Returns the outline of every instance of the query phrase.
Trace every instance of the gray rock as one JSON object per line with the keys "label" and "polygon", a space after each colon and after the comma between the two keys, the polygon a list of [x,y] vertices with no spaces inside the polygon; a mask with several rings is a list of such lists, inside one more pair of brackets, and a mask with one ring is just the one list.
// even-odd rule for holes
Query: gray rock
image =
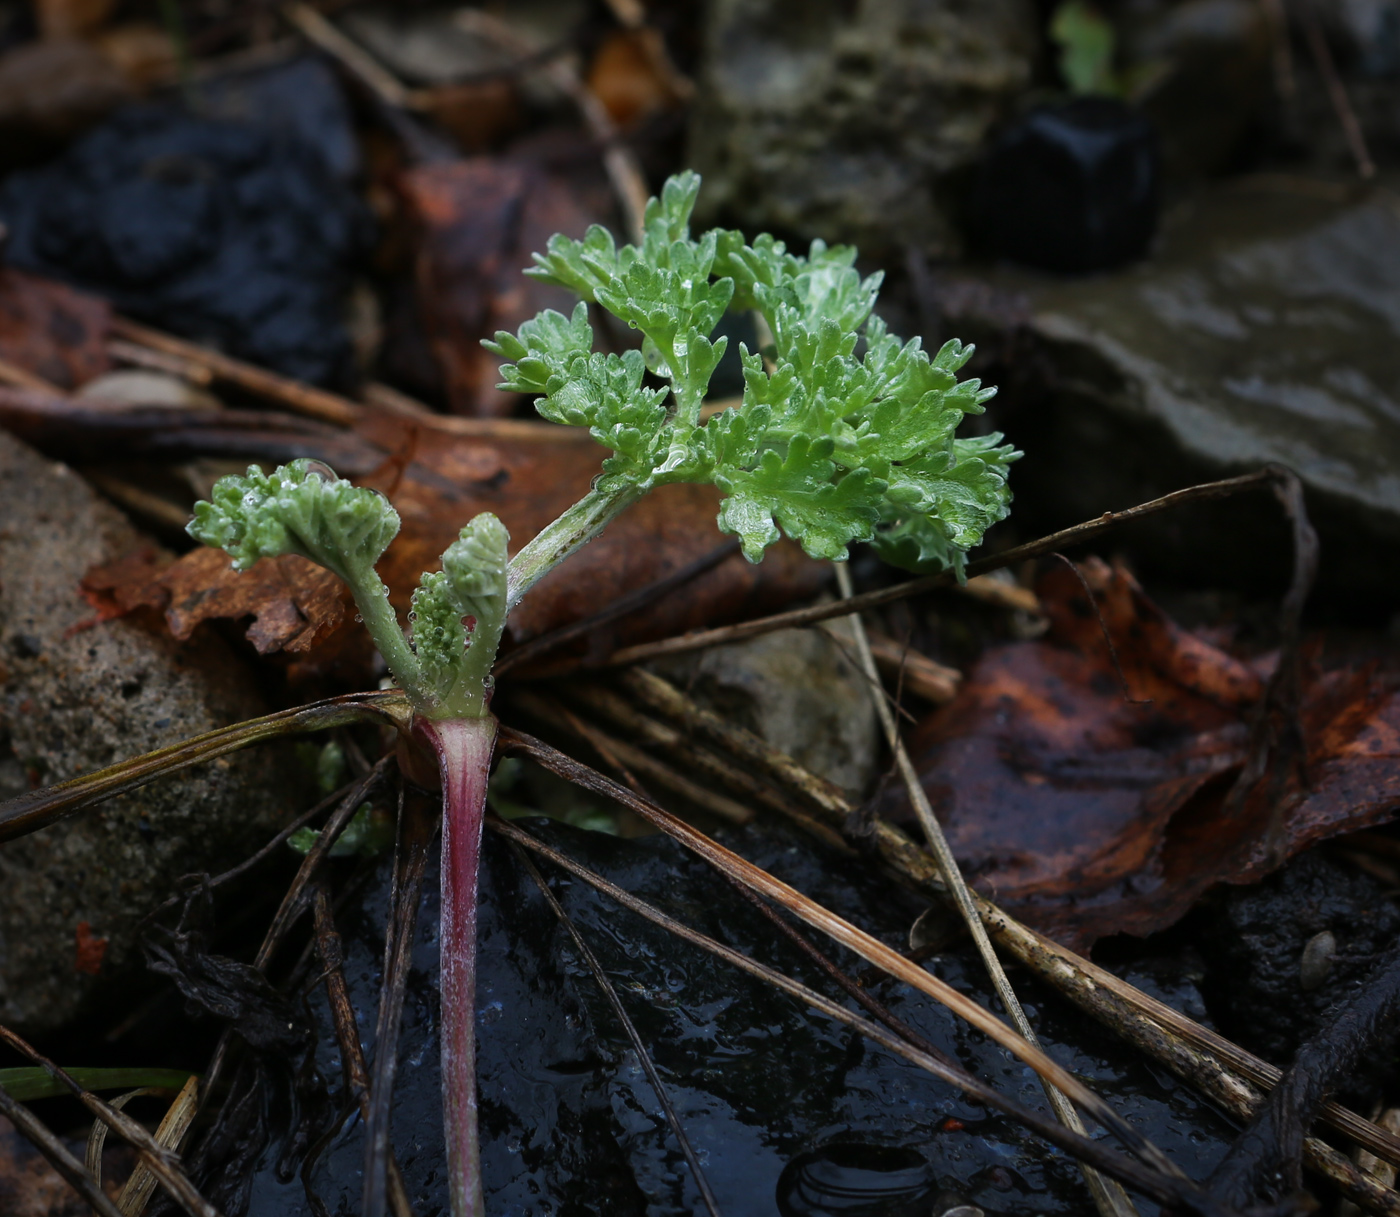
{"label": "gray rock", "polygon": [[717,0],[709,6],[704,31],[706,54],[691,125],[690,162],[706,179],[700,198],[701,220],[722,216],[751,230],[853,242],[875,259],[912,243],[934,254],[955,245],[949,209],[942,197],[949,175],[968,165],[1009,103],[1029,82],[1039,35],[1034,6],[1024,0],[989,0],[973,5],[940,0],[873,0],[853,5],[840,0]]}
{"label": "gray rock", "polygon": [[[1017,473],[1018,509],[1035,507],[1035,528],[1083,519],[1190,483],[1279,462],[1299,472],[1323,540],[1324,583],[1347,581],[1347,593],[1397,584],[1392,562],[1377,561],[1375,546],[1400,541],[1400,202],[1385,188],[1355,198],[1352,189],[1309,180],[1249,179],[1202,195],[1170,225],[1158,253],[1149,262],[1113,276],[1073,281],[1000,280],[1025,292],[1039,352],[1039,389],[1020,400],[1012,383],[998,421],[1028,454]],[[1218,517],[1225,529],[1210,537],[1194,529],[1184,538],[1188,551],[1238,565],[1254,561],[1246,523],[1255,514],[1277,521],[1276,507],[1238,500]],[[1281,527],[1268,547],[1287,557]],[[1213,578],[1219,571],[1197,568],[1194,575]]]}
{"label": "gray rock", "polygon": [[853,659],[848,661],[841,647],[821,630],[782,630],[737,644],[717,647],[667,666],[667,674],[704,705],[754,733],[837,786],[855,800],[863,799],[876,774],[878,729],[874,707]]}
{"label": "gray rock", "polygon": [[[54,464],[0,430],[0,797],[9,797],[35,783],[63,780],[263,711],[249,671],[213,636],[179,644],[158,627],[123,618],[91,625],[95,612],[79,592],[79,581],[92,565],[112,560],[143,545],[141,534],[65,465]],[[170,894],[178,876],[207,869],[221,870],[272,834],[290,807],[286,779],[263,751],[224,758],[159,782],[0,848],[0,1022],[38,1031],[70,1019],[100,984],[135,962],[135,928],[142,917]],[[77,942],[84,922],[91,938],[108,940],[98,975],[78,970]]]}

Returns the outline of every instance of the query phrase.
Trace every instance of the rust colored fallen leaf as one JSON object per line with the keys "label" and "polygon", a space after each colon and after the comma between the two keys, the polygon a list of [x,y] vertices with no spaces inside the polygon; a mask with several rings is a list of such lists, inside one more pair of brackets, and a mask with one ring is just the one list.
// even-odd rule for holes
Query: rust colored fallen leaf
{"label": "rust colored fallen leaf", "polygon": [[111,310],[105,302],[60,283],[10,267],[0,268],[0,359],[64,389],[74,389],[111,368],[106,346]]}
{"label": "rust colored fallen leaf", "polygon": [[[1095,611],[1071,570],[1053,569],[1038,588],[1052,626],[1044,639],[994,647],[974,666],[957,697],[922,721],[908,741],[925,788],[971,881],[1021,918],[1081,949],[1112,933],[1147,934],[1172,924],[1211,885],[1254,882],[1275,865],[1269,846],[1272,803],[1267,775],[1232,816],[1224,802],[1246,756],[1250,712],[1262,696],[1271,659],[1248,665],[1174,624],[1125,572],[1092,559],[1082,567],[1118,653],[1123,679],[1115,669]],[[1310,675],[1302,709],[1308,787],[1291,778],[1279,811],[1280,853],[1289,857],[1318,840],[1377,824],[1400,808],[1400,698],[1364,670]],[[908,814],[902,791],[886,796],[895,817]]]}
{"label": "rust colored fallen leaf", "polygon": [[483,349],[479,343],[500,329],[513,330],[545,307],[570,311],[574,298],[564,290],[521,277],[520,271],[556,231],[579,238],[596,216],[582,210],[574,190],[534,166],[484,157],[418,167],[403,173],[398,186],[417,237],[414,270],[418,309],[453,412],[466,415],[503,416],[515,411],[519,397],[496,389],[500,360]]}
{"label": "rust colored fallen leaf", "polygon": [[237,573],[224,552],[200,547],[174,562],[162,562],[151,549],[143,550],[88,572],[81,588],[101,620],[149,607],[163,614],[172,635],[184,641],[203,620],[254,617],[246,635],[262,655],[276,651],[305,652],[324,641],[340,627],[350,613],[350,598],[337,577],[295,554],[261,561],[247,572]]}
{"label": "rust colored fallen leaf", "polygon": [[[508,423],[491,439],[454,430],[454,419],[419,421],[374,412],[353,437],[382,456],[377,471],[357,480],[388,493],[401,517],[402,531],[378,567],[403,618],[422,571],[436,569],[439,556],[473,515],[489,510],[503,519],[517,547],[583,495],[600,468],[601,450],[585,433],[548,424]],[[348,593],[333,575],[296,556],[263,561],[239,574],[223,552],[201,547],[166,565],[148,551],[90,571],[82,586],[99,619],[146,608],[162,614],[171,633],[183,640],[204,620],[254,618],[246,634],[261,654],[285,651],[298,657],[306,674],[349,663],[358,632]],[[708,555],[723,539],[715,524],[719,495],[711,487],[665,486],[622,515],[606,533],[541,582],[508,622],[508,641],[518,643],[595,613],[618,598]],[[671,596],[601,632],[590,642],[602,655],[621,642],[639,642],[772,609],[819,588],[828,571],[784,542],[755,567],[736,555],[688,584],[684,594]],[[364,678],[341,666],[340,679]]]}

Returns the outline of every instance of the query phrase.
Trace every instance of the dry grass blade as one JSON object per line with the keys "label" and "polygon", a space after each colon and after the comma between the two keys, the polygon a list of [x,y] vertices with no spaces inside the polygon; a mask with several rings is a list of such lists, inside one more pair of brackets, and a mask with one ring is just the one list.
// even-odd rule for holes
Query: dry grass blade
{"label": "dry grass blade", "polygon": [[505,751],[523,754],[565,779],[626,806],[724,872],[787,909],[802,920],[881,969],[930,996],[1009,1051],[1072,1098],[1087,1113],[1151,1165],[1168,1174],[1180,1174],[1179,1169],[1139,1131],[1121,1117],[1107,1103],[1066,1070],[980,1005],[914,964],[878,940],[717,843],[688,824],[586,766],[525,734],[503,727],[499,738]]}
{"label": "dry grass blade", "polygon": [[[569,731],[585,741],[616,770],[631,770],[651,779],[661,786],[729,822],[743,824],[754,819],[754,812],[713,789],[695,782],[631,744],[607,734],[551,700],[523,692],[514,698],[514,704],[531,716],[556,728]],[[628,785],[636,786],[630,779]]]}
{"label": "dry grass blade", "polygon": [[668,752],[689,771],[717,781],[745,799],[769,808],[798,823],[807,831],[838,852],[851,853],[850,847],[839,834],[801,810],[786,793],[762,782],[748,769],[734,764],[724,756],[692,743],[685,735],[669,726],[641,713],[613,690],[595,685],[570,687],[568,695],[591,711],[601,714],[632,738]]}
{"label": "dry grass blade", "polygon": [[901,1037],[852,1012],[784,974],[694,930],[529,835],[519,827],[488,814],[485,825],[511,841],[547,859],[644,918],[772,986],[795,997],[822,1014],[853,1029],[888,1050],[965,1092],[969,1097],[1020,1122],[1055,1145],[1162,1202],[1205,1214],[1218,1211],[1194,1183],[1177,1173],[1165,1174],[1117,1153],[1100,1142],[1086,1138],[1007,1097],[973,1075],[904,1041]]}
{"label": "dry grass blade", "polygon": [[96,1179],[47,1126],[24,1105],[11,1097],[0,1087],[0,1115],[8,1119],[15,1127],[77,1192],[99,1217],[124,1217],[116,1205],[105,1195]]}
{"label": "dry grass blade", "polygon": [[10,1029],[0,1025],[0,1040],[45,1069],[73,1095],[97,1118],[135,1147],[142,1162],[146,1164],[172,1198],[194,1217],[220,1217],[219,1211],[201,1196],[185,1173],[178,1155],[159,1144],[143,1126],[81,1086],[68,1074]]}
{"label": "dry grass blade", "polygon": [[[156,1142],[167,1149],[178,1150],[181,1142],[198,1111],[199,1081],[192,1075],[170,1106],[154,1134]],[[145,1163],[138,1163],[119,1195],[118,1206],[124,1217],[141,1217],[158,1181]]]}
{"label": "dry grass blade", "polygon": [[347,695],[280,712],[212,731],[89,774],[15,797],[0,804],[0,843],[32,833],[61,819],[180,770],[268,740],[302,732],[321,731],[370,721],[396,725],[408,715],[406,698],[396,690]]}
{"label": "dry grass blade", "polygon": [[569,935],[575,947],[600,988],[622,1027],[655,1093],[695,1180],[705,1207],[712,1217],[721,1217],[718,1203],[647,1049],[605,971],[583,939],[572,919],[556,898],[540,873],[518,842],[511,841],[518,860],[530,876]]}
{"label": "dry grass blade", "polygon": [[[1039,1042],[995,952],[974,903],[973,898],[907,752],[879,676],[877,665],[858,612],[846,619],[890,749],[925,836],[956,909],[969,930],[991,982],[1018,1031],[1028,1043],[1038,1046]],[[1085,1165],[1082,1171],[1098,1212],[1108,1217],[1136,1217],[1136,1208],[1121,1186]],[[1077,1133],[1084,1133],[1083,1125],[1069,1100],[1042,1075],[1046,1095],[1058,1120]],[[849,568],[840,562],[835,569],[842,597],[849,602],[854,594]]]}
{"label": "dry grass blade", "polygon": [[[754,637],[780,629],[800,627],[886,604],[934,589],[953,586],[958,581],[950,571],[907,581],[853,597],[849,604],[839,601],[781,613],[740,623],[619,649],[602,666],[626,666],[664,655],[679,654]],[[970,576],[983,574],[1082,543],[1120,525],[1178,507],[1185,503],[1217,499],[1267,486],[1294,476],[1280,467],[1270,466],[1253,473],[1185,488],[1124,511],[1111,512],[1033,541],[969,562],[966,573]]]}

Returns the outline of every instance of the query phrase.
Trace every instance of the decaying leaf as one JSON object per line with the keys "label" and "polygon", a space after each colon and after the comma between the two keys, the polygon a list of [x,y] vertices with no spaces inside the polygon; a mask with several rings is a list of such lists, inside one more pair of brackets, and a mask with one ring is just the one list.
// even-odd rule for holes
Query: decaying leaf
{"label": "decaying leaf", "polygon": [[107,303],[54,281],[9,267],[0,268],[0,359],[65,389],[74,389],[111,368],[105,344],[111,312]]}
{"label": "decaying leaf", "polygon": [[176,562],[161,562],[152,550],[143,550],[88,572],[82,588],[102,619],[149,607],[163,614],[173,636],[182,640],[189,637],[197,625],[208,619],[254,617],[246,635],[261,654],[277,651],[304,652],[324,641],[342,625],[350,610],[350,597],[338,579],[322,568],[295,555],[263,560],[246,573],[235,572],[226,553],[200,547]]}
{"label": "decaying leaf", "polygon": [[[1266,776],[1233,815],[1224,806],[1247,752],[1250,716],[1262,696],[1273,657],[1246,664],[1178,626],[1150,601],[1128,573],[1092,560],[1082,567],[1120,657],[1121,681],[1094,610],[1072,571],[1053,568],[1038,588],[1052,625],[1045,639],[993,647],[976,665],[956,699],[922,721],[909,742],[925,786],[968,877],[1005,907],[1065,941],[1084,946],[1109,933],[1151,933],[1176,921],[1201,893],[1218,882],[1254,882],[1275,865],[1269,846],[1273,801]],[[1365,670],[1309,674],[1302,712],[1307,787],[1291,776],[1278,811],[1281,853],[1288,857],[1321,839],[1379,823],[1400,807],[1400,698]],[[889,794],[892,813],[907,814],[902,794]]]}
{"label": "decaying leaf", "polygon": [[[439,557],[467,520],[483,510],[497,514],[510,530],[514,551],[585,493],[599,469],[602,451],[584,432],[546,424],[512,423],[492,440],[454,430],[452,420],[407,422],[393,415],[370,414],[357,430],[384,458],[376,473],[357,480],[388,493],[402,519],[402,530],[378,567],[399,613],[405,617],[421,572],[436,569]],[[200,548],[166,565],[149,551],[89,572],[83,588],[101,618],[146,608],[162,613],[172,633],[185,639],[202,620],[252,618],[248,635],[261,654],[284,650],[322,667],[356,632],[349,594],[335,576],[294,555],[260,562],[240,575],[220,550]],[[703,558],[725,540],[715,527],[719,496],[712,488],[675,485],[661,489],[634,506],[593,542],[539,584],[508,622],[508,638],[517,643],[597,612],[621,596]],[[787,544],[776,546],[760,567],[733,556],[688,585],[684,595],[672,596],[619,624],[628,641],[641,641],[768,610],[819,587],[827,570]],[[595,645],[610,649],[614,639],[594,639]]]}
{"label": "decaying leaf", "polygon": [[497,389],[500,360],[482,349],[479,342],[499,329],[513,330],[544,307],[569,309],[574,301],[567,292],[521,276],[533,250],[542,250],[554,231],[580,238],[595,216],[582,209],[575,190],[532,166],[486,157],[416,167],[401,176],[400,190],[417,235],[414,274],[419,311],[453,412],[469,415],[507,415],[515,409],[518,399]]}

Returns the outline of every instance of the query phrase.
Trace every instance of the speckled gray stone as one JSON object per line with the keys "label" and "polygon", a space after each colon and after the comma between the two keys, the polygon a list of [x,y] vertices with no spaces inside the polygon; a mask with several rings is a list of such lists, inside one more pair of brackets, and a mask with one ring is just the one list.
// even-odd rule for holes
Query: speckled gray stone
{"label": "speckled gray stone", "polygon": [[[89,626],[95,613],[79,591],[79,580],[93,564],[113,560],[148,542],[72,470],[48,460],[0,430],[0,798],[28,788],[31,780],[59,781],[264,711],[247,667],[213,636],[178,644],[154,624],[119,618]],[[265,752],[234,755],[164,780],[0,848],[0,1021],[32,1032],[55,1026],[74,1016],[97,989],[136,963],[135,926],[184,873],[223,868],[270,835],[292,809]],[[109,942],[97,976],[76,969],[79,923]]]}
{"label": "speckled gray stone", "polygon": [[878,745],[877,714],[853,659],[854,649],[841,647],[822,630],[780,630],[740,643],[712,648],[697,656],[681,658],[658,666],[700,703],[753,732],[812,771],[826,778],[856,801],[863,799],[875,777]]}
{"label": "speckled gray stone", "polygon": [[955,241],[947,195],[950,175],[968,166],[982,146],[988,131],[1030,81],[1039,35],[1034,6],[1025,0],[861,0],[716,0],[707,6],[704,65],[691,121],[690,163],[705,179],[696,217],[704,222],[721,216],[750,230],[857,243],[865,256],[879,260],[912,244],[935,254],[947,253]]}

